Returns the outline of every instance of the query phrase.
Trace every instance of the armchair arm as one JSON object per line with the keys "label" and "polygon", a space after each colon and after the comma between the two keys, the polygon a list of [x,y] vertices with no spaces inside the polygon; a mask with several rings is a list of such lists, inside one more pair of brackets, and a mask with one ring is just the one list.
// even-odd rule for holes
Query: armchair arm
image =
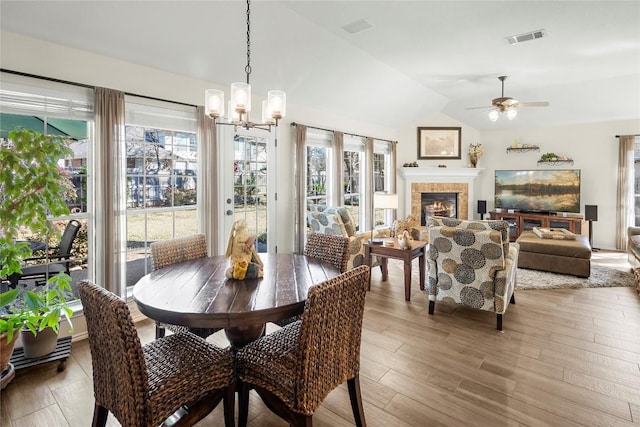
{"label": "armchair arm", "polygon": [[514,291],[517,284],[516,278],[518,254],[519,254],[519,245],[516,243],[511,243],[509,247],[509,253],[506,258],[505,269],[497,271],[494,283],[495,285],[495,294],[494,303],[496,313],[503,314],[506,310],[509,304],[510,299]]}
{"label": "armchair arm", "polygon": [[[364,256],[364,243],[371,239],[373,237],[379,237],[381,238],[390,237],[390,229],[384,229],[382,230],[376,230],[357,233],[353,236],[349,237],[349,241],[348,252],[349,256],[347,264],[347,270],[350,270],[366,263]],[[375,257],[372,263],[372,267],[379,264]]]}
{"label": "armchair arm", "polygon": [[636,235],[640,235],[640,227],[634,226],[629,226],[627,229],[627,235],[630,236]]}

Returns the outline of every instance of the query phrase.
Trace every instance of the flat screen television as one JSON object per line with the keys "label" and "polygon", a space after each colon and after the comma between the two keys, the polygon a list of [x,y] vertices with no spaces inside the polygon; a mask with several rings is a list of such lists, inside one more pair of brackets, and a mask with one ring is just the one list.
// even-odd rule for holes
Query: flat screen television
{"label": "flat screen television", "polygon": [[563,170],[495,170],[495,208],[510,209],[523,212],[539,212],[543,213],[564,212],[580,213],[580,190],[581,182],[579,169],[567,169]]}

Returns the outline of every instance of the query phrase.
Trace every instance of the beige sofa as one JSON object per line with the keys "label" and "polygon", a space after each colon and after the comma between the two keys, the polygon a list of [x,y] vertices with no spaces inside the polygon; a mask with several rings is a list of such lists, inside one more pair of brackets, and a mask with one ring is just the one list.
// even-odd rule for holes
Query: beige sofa
{"label": "beige sofa", "polygon": [[632,270],[640,267],[640,227],[630,226],[627,230],[628,241],[627,245],[628,259]]}

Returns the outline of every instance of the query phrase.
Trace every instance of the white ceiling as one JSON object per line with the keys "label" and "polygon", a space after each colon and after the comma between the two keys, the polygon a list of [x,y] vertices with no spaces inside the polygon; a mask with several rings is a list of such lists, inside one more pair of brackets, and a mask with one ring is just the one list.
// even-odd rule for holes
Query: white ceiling
{"label": "white ceiling", "polygon": [[[640,1],[280,1],[254,0],[251,9],[251,82],[255,90],[285,89],[290,103],[309,106],[392,127],[429,119],[440,112],[478,129],[504,129],[640,118]],[[221,84],[244,80],[246,7],[243,1],[0,1],[0,12],[2,29]],[[523,107],[514,121],[489,122],[486,110],[465,108],[490,105],[491,99],[500,96],[499,75],[508,75],[504,94],[522,101],[549,101],[550,107]],[[548,37],[515,45],[507,44],[505,37],[544,28]],[[351,35],[341,27],[365,19],[373,28]]]}

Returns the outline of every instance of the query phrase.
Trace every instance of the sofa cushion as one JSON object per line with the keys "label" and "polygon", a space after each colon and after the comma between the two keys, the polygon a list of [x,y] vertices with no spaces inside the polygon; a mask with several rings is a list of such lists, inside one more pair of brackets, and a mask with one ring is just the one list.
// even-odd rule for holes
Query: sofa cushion
{"label": "sofa cushion", "polygon": [[336,213],[331,214],[317,211],[310,211],[308,214],[308,223],[312,232],[341,236],[347,236],[347,232],[340,215]]}
{"label": "sofa cushion", "polygon": [[636,257],[640,258],[640,235],[630,235],[629,238],[629,246],[628,250],[632,252]]}
{"label": "sofa cushion", "polygon": [[350,237],[355,235],[356,229],[355,223],[351,214],[349,210],[345,207],[332,207],[323,205],[312,204],[307,207],[310,212],[321,212],[327,214],[336,214],[340,215],[341,219],[346,231],[346,236]]}

